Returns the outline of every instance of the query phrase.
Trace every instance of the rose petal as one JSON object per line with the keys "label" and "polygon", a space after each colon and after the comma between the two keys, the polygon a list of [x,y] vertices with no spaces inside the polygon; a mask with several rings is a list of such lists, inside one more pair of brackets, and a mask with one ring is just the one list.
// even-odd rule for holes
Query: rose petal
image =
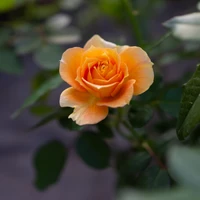
{"label": "rose petal", "polygon": [[135,80],[130,80],[128,81],[124,84],[119,92],[116,96],[112,97],[104,98],[98,101],[97,104],[97,105],[102,106],[106,106],[114,108],[118,107],[122,107],[129,103],[132,98],[133,94],[133,91]]}
{"label": "rose petal", "polygon": [[84,87],[85,88],[90,92],[97,97],[101,98],[110,96],[112,92],[115,88],[119,82],[115,82],[110,84],[104,85],[99,85],[91,83],[87,81],[83,78],[82,77],[82,82],[83,80],[82,84]]}
{"label": "rose petal", "polygon": [[105,118],[108,114],[108,107],[102,106],[98,106],[94,104],[88,104],[80,107],[76,107],[74,110],[74,112],[68,117],[71,118],[74,122],[75,120],[78,125],[92,124],[95,124],[99,122]]}
{"label": "rose petal", "polygon": [[75,80],[77,75],[77,70],[80,65],[82,55],[84,51],[84,49],[76,47],[66,50],[63,54],[60,63],[60,70],[59,68],[60,74],[63,80],[67,82],[68,84],[72,86],[78,90],[83,91],[85,91],[85,89]]}
{"label": "rose petal", "polygon": [[134,95],[138,95],[144,92],[149,89],[149,88],[152,84],[154,79],[154,74],[151,61],[150,63],[146,63],[138,65],[137,69],[135,70],[131,76],[132,79],[133,77],[136,81],[135,85],[134,86]]}
{"label": "rose petal", "polygon": [[67,89],[62,92],[60,96],[60,106],[63,107],[74,107],[81,106],[85,104],[89,104],[87,103],[93,100],[91,99],[95,98],[88,93],[86,92],[81,92],[71,87]]}
{"label": "rose petal", "polygon": [[116,48],[116,44],[115,44],[111,42],[109,42],[105,40],[98,35],[94,35],[91,39],[88,40],[84,47],[84,49],[88,49],[92,46],[104,48]]}
{"label": "rose petal", "polygon": [[153,64],[150,60],[146,52],[141,49],[142,48],[136,47],[130,47],[126,49],[120,54],[121,56],[121,61],[125,63],[127,65],[129,73],[129,79],[135,79],[136,81],[135,85],[134,86],[134,95],[137,95],[142,93],[146,91],[151,85],[153,83],[154,75],[152,66]]}

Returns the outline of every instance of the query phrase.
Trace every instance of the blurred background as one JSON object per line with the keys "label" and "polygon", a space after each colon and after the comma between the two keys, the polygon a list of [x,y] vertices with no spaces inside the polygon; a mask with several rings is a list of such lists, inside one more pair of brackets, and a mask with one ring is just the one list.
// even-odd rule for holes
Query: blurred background
{"label": "blurred background", "polygon": [[[118,44],[138,45],[132,29],[122,0],[0,0],[0,84],[1,88],[0,101],[1,120],[0,125],[0,200],[7,200],[55,200],[71,199],[76,200],[111,200],[115,199],[117,175],[113,168],[102,170],[94,170],[83,163],[74,150],[74,141],[78,134],[76,131],[70,131],[63,128],[59,122],[54,120],[38,129],[28,132],[26,131],[41,119],[47,113],[59,105],[59,95],[68,86],[64,82],[52,92],[44,95],[37,104],[25,110],[15,119],[11,119],[11,115],[23,104],[24,100],[46,80],[57,73],[60,59],[63,52],[68,48],[75,46],[83,46],[86,41],[95,34],[99,34],[103,38]],[[133,15],[137,16],[144,40],[144,44],[151,44],[168,31],[162,23],[175,16],[195,12],[198,0],[132,0]],[[46,191],[40,191],[33,185],[35,174],[33,163],[33,156],[39,146],[52,139],[62,140],[69,149],[69,157],[66,165],[57,184],[50,186]],[[155,64],[156,71],[162,75],[165,82],[172,82],[177,80],[185,74],[195,68],[196,62],[195,56],[186,56],[182,59],[173,53],[183,50],[178,39],[170,38],[165,43],[151,52],[152,59]],[[124,150],[129,147],[127,143],[121,137],[117,136],[108,142],[116,151]],[[186,52],[194,48],[194,44],[183,45]]]}

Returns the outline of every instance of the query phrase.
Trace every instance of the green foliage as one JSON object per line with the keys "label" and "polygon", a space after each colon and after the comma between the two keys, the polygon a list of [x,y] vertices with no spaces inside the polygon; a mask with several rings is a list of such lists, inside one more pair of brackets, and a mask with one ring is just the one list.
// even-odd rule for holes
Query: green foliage
{"label": "green foliage", "polygon": [[14,113],[13,114],[12,116],[13,118],[19,115],[22,111],[23,110],[28,107],[32,105],[42,96],[47,92],[52,90],[58,87],[62,82],[62,81],[59,75],[55,75],[57,76],[54,76],[50,79],[46,81],[34,92],[27,98],[22,106]]}
{"label": "green foliage", "polygon": [[182,97],[181,102],[180,108],[178,121],[177,126],[177,134],[179,138],[179,139],[183,140],[184,139],[190,134],[192,130],[200,121],[200,117],[198,113],[199,105],[200,84],[200,66],[199,64],[196,70],[196,71],[190,80],[184,85],[184,89]]}
{"label": "green foliage", "polygon": [[169,151],[168,155],[169,171],[170,173],[176,181],[185,186],[189,187],[193,189],[197,189],[197,191],[200,187],[200,170],[199,172],[200,166],[200,149],[198,148],[194,148],[182,147],[176,146],[178,147],[174,147]]}
{"label": "green foliage", "polygon": [[41,190],[47,189],[49,186],[55,183],[59,180],[60,176],[66,162],[68,155],[68,151],[64,144],[56,140],[53,140],[42,146],[38,149],[34,156],[34,165],[36,172],[35,184],[38,189]]}
{"label": "green foliage", "polygon": [[78,138],[76,144],[76,151],[77,153],[84,162],[91,167],[98,169],[102,169],[106,168],[110,166],[110,158],[111,154],[110,150],[108,146],[98,135],[93,132],[83,132]]}

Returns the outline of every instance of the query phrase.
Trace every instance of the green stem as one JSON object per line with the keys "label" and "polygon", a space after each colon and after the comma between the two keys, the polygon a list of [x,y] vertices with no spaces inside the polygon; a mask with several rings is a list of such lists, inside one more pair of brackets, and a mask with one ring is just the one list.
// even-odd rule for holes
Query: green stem
{"label": "green stem", "polygon": [[132,25],[132,29],[135,36],[136,41],[138,44],[138,46],[142,47],[143,45],[143,40],[142,36],[138,22],[138,21],[134,15],[133,16],[133,11],[132,6],[130,2],[130,0],[122,0],[123,3],[127,11],[127,13],[129,17],[130,22]]}
{"label": "green stem", "polygon": [[168,32],[164,35],[157,41],[145,50],[147,51],[147,52],[158,46],[165,40],[172,35],[172,32]]}

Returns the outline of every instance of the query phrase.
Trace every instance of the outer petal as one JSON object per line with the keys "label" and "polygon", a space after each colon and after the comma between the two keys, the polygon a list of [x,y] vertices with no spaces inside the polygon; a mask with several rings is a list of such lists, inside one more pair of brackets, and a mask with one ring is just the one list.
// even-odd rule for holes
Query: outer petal
{"label": "outer petal", "polygon": [[140,94],[144,92],[150,87],[153,82],[154,76],[152,65],[153,65],[145,51],[138,47],[128,47],[130,48],[126,48],[121,54],[120,53],[122,62],[126,63],[129,73],[129,79],[135,79],[136,81],[135,85],[134,86],[134,95],[136,95]]}
{"label": "outer petal", "polygon": [[75,80],[77,75],[77,70],[80,65],[82,55],[84,51],[84,49],[78,47],[74,47],[67,50],[63,53],[60,63],[60,74],[63,80],[65,81],[72,86],[78,90],[83,91],[85,91],[85,89]]}
{"label": "outer petal", "polygon": [[99,122],[105,118],[108,114],[108,107],[104,106],[98,106],[94,104],[89,104],[84,106],[74,108],[74,112],[68,117],[71,118],[74,122],[75,120],[78,125],[95,124]]}
{"label": "outer petal", "polygon": [[130,80],[128,81],[124,84],[119,92],[116,96],[112,97],[105,98],[98,101],[97,104],[97,105],[102,106],[106,106],[114,108],[118,107],[122,107],[129,103],[133,95],[133,91],[135,80]]}
{"label": "outer petal", "polygon": [[92,46],[104,48],[115,48],[117,47],[116,44],[109,42],[105,40],[98,35],[94,35],[91,39],[88,40],[84,47],[84,49],[88,49]]}
{"label": "outer petal", "polygon": [[84,105],[93,100],[93,98],[89,93],[85,92],[81,92],[71,87],[67,89],[62,92],[60,98],[60,106],[63,107],[75,107]]}

